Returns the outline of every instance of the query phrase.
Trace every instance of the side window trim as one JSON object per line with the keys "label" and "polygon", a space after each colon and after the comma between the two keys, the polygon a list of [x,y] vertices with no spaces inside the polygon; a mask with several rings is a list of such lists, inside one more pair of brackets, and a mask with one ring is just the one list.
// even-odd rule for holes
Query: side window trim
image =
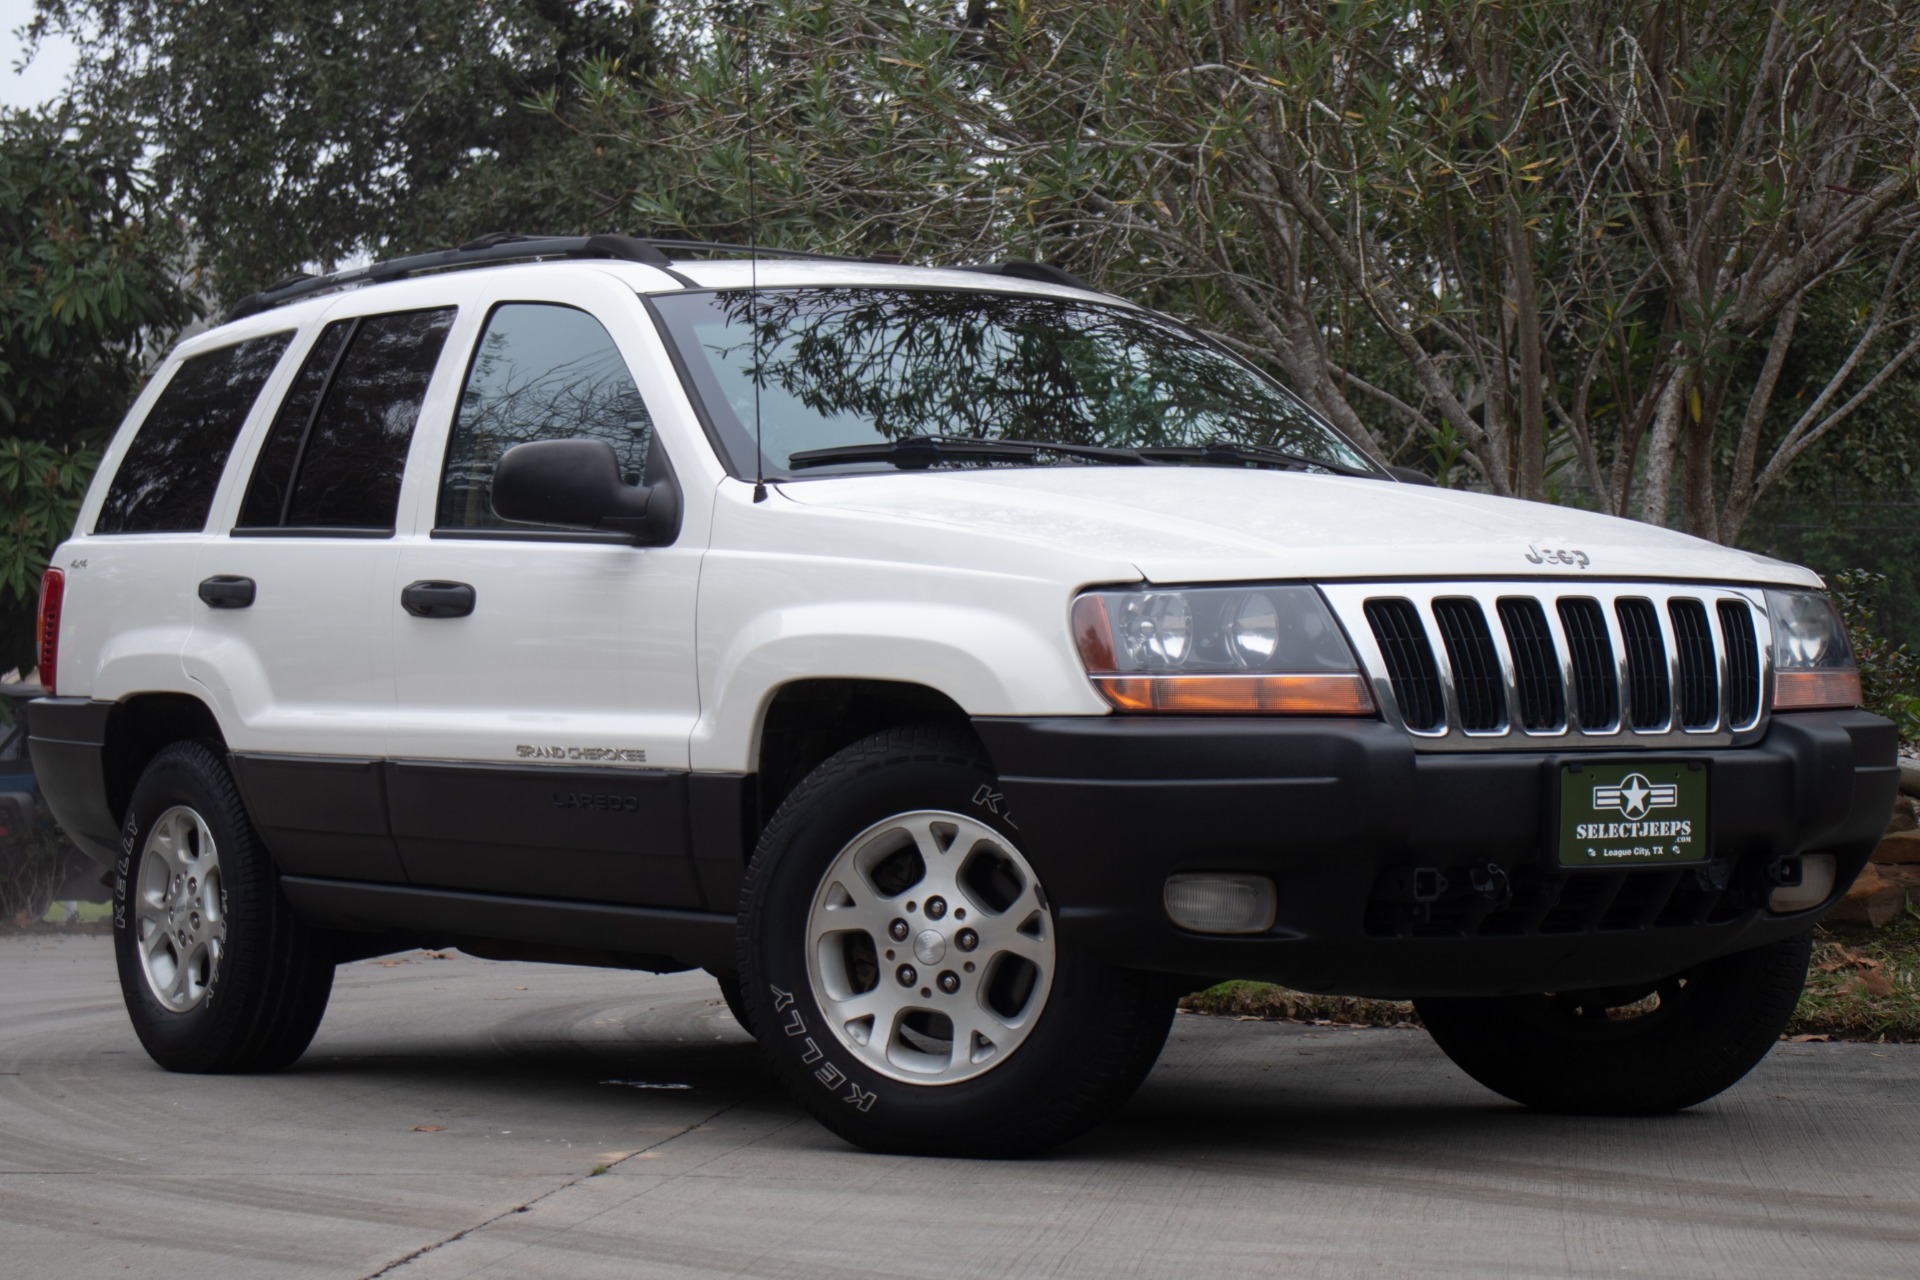
{"label": "side window trim", "polygon": [[[354,316],[345,335],[332,357],[320,392],[309,411],[294,452],[293,464],[287,478],[276,528],[285,530],[286,524],[314,428],[335,386],[340,367],[365,321],[366,316]],[[320,333],[324,333],[325,326],[321,325]]]}

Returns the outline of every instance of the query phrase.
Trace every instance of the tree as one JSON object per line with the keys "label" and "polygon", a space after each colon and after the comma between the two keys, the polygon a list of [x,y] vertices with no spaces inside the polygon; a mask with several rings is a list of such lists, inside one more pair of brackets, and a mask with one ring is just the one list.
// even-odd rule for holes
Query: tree
{"label": "tree", "polygon": [[66,115],[0,114],[0,532],[0,667],[32,666],[31,609],[47,554],[67,534],[98,455],[136,391],[150,356],[196,313],[174,272],[179,237],[157,206],[153,187],[137,167],[138,145],[126,131],[84,132]]}
{"label": "tree", "polygon": [[[650,67],[654,54],[652,5],[603,0],[278,0],[240,6],[148,0],[39,0],[31,34],[65,33],[81,50],[71,90],[76,107],[92,118],[129,121],[151,149],[153,174],[192,233],[215,294],[231,301],[299,268],[325,267],[363,251],[380,255],[442,247],[495,230],[556,232],[622,229],[641,153],[607,158],[563,126],[576,66],[592,59],[622,79]],[[543,93],[555,110],[550,115],[527,110],[525,101]]]}
{"label": "tree", "polygon": [[[1666,523],[1676,493],[1691,531],[1733,542],[1757,500],[1920,353],[1919,55],[1910,0],[1372,0],[1049,0],[825,5],[779,0],[721,27],[697,62],[644,91],[589,73],[581,119],[601,143],[677,152],[636,204],[643,218],[693,227],[718,201],[739,212],[752,194],[766,235],[939,259],[1039,255],[1188,314],[1238,350],[1267,362],[1331,419],[1385,455],[1411,447],[1464,460],[1488,490],[1538,499],[1577,494],[1602,509]],[[1843,353],[1819,368],[1789,358],[1812,311],[1832,318],[1820,345]]]}

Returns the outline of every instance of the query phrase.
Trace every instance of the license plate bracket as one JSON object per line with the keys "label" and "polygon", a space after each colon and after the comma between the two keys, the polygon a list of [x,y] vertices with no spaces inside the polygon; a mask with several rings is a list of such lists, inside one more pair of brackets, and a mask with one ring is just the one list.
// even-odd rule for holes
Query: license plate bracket
{"label": "license plate bracket", "polygon": [[1709,772],[1704,761],[1607,760],[1564,763],[1558,772],[1557,864],[1564,869],[1618,869],[1624,867],[1688,865],[1707,861],[1711,850],[1707,828]]}

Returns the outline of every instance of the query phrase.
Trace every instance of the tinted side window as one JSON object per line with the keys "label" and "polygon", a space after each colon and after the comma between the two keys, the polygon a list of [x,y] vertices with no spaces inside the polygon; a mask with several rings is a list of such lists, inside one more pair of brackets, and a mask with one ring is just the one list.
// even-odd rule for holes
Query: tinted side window
{"label": "tinted side window", "polygon": [[147,415],[118,468],[94,526],[95,534],[202,531],[215,489],[239,431],[262,388],[291,339],[290,332],[264,336],[193,357],[179,367]]}
{"label": "tinted side window", "polygon": [[282,523],[299,453],[318,410],[329,379],[345,343],[357,320],[342,320],[328,325],[316,340],[279,409],[257,459],[238,522],[240,527],[276,527]]}
{"label": "tinted side window", "polygon": [[408,445],[454,311],[445,309],[363,317],[351,336],[321,403],[296,466],[284,524],[290,527],[393,528]]}
{"label": "tinted side window", "polygon": [[529,441],[574,438],[602,439],[612,446],[630,483],[638,483],[645,470],[652,434],[651,418],[620,354],[606,330],[587,313],[560,305],[508,304],[495,309],[475,351],[449,442],[438,507],[437,526],[448,529],[532,527],[501,519],[491,510],[490,489],[494,467],[507,448]]}

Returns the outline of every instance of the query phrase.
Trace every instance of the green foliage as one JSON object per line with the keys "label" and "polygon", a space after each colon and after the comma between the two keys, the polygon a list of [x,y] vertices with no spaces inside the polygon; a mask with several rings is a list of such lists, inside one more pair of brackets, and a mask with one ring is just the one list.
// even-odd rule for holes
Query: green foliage
{"label": "green foliage", "polygon": [[1920,200],[1909,106],[1920,72],[1910,21],[1873,0],[1531,0],[1373,0],[1369,3],[1189,0],[874,0],[858,4],[772,0],[720,9],[707,35],[644,87],[588,69],[573,118],[609,148],[671,155],[636,192],[635,211],[657,225],[740,234],[750,221],[767,242],[944,261],[1036,257],[1190,318],[1241,352],[1274,368],[1309,402],[1385,456],[1456,467],[1493,492],[1575,501],[1664,523],[1676,504],[1693,532],[1734,542],[1755,502],[1884,387],[1879,375],[1920,354]]}
{"label": "green foliage", "polygon": [[85,130],[70,117],[0,113],[0,432],[58,444],[103,442],[123,412],[149,352],[196,312],[171,268],[178,248],[176,233],[160,214],[152,185],[138,168],[139,142],[124,129]]}
{"label": "green foliage", "polygon": [[1867,709],[1895,721],[1902,742],[1920,742],[1920,658],[1905,644],[1889,641],[1880,622],[1880,599],[1887,582],[1886,575],[1855,569],[1833,575],[1828,586],[1846,624],[1850,643],[1861,672],[1863,702]]}
{"label": "green foliage", "polygon": [[[140,131],[173,209],[194,229],[215,294],[227,302],[298,269],[329,266],[356,253],[390,254],[442,247],[491,231],[568,232],[627,229],[629,193],[644,152],[607,156],[565,126],[577,67],[596,61],[621,83],[652,65],[654,6],[610,0],[264,0],[242,6],[157,0],[37,0],[34,33],[62,32],[78,44],[74,105],[94,118],[128,120]],[[545,115],[525,107],[536,96],[555,108]]]}
{"label": "green foliage", "polygon": [[21,602],[36,598],[40,576],[47,565],[47,554],[70,530],[99,456],[90,450],[68,451],[37,441],[8,438],[0,442],[0,526],[0,599]]}
{"label": "green foliage", "polygon": [[178,228],[159,210],[156,191],[139,166],[140,145],[125,128],[91,128],[64,111],[50,116],[0,112],[0,669],[32,666],[32,606],[47,555],[70,528],[98,455],[136,391],[148,361],[198,310],[175,271],[180,248]]}

